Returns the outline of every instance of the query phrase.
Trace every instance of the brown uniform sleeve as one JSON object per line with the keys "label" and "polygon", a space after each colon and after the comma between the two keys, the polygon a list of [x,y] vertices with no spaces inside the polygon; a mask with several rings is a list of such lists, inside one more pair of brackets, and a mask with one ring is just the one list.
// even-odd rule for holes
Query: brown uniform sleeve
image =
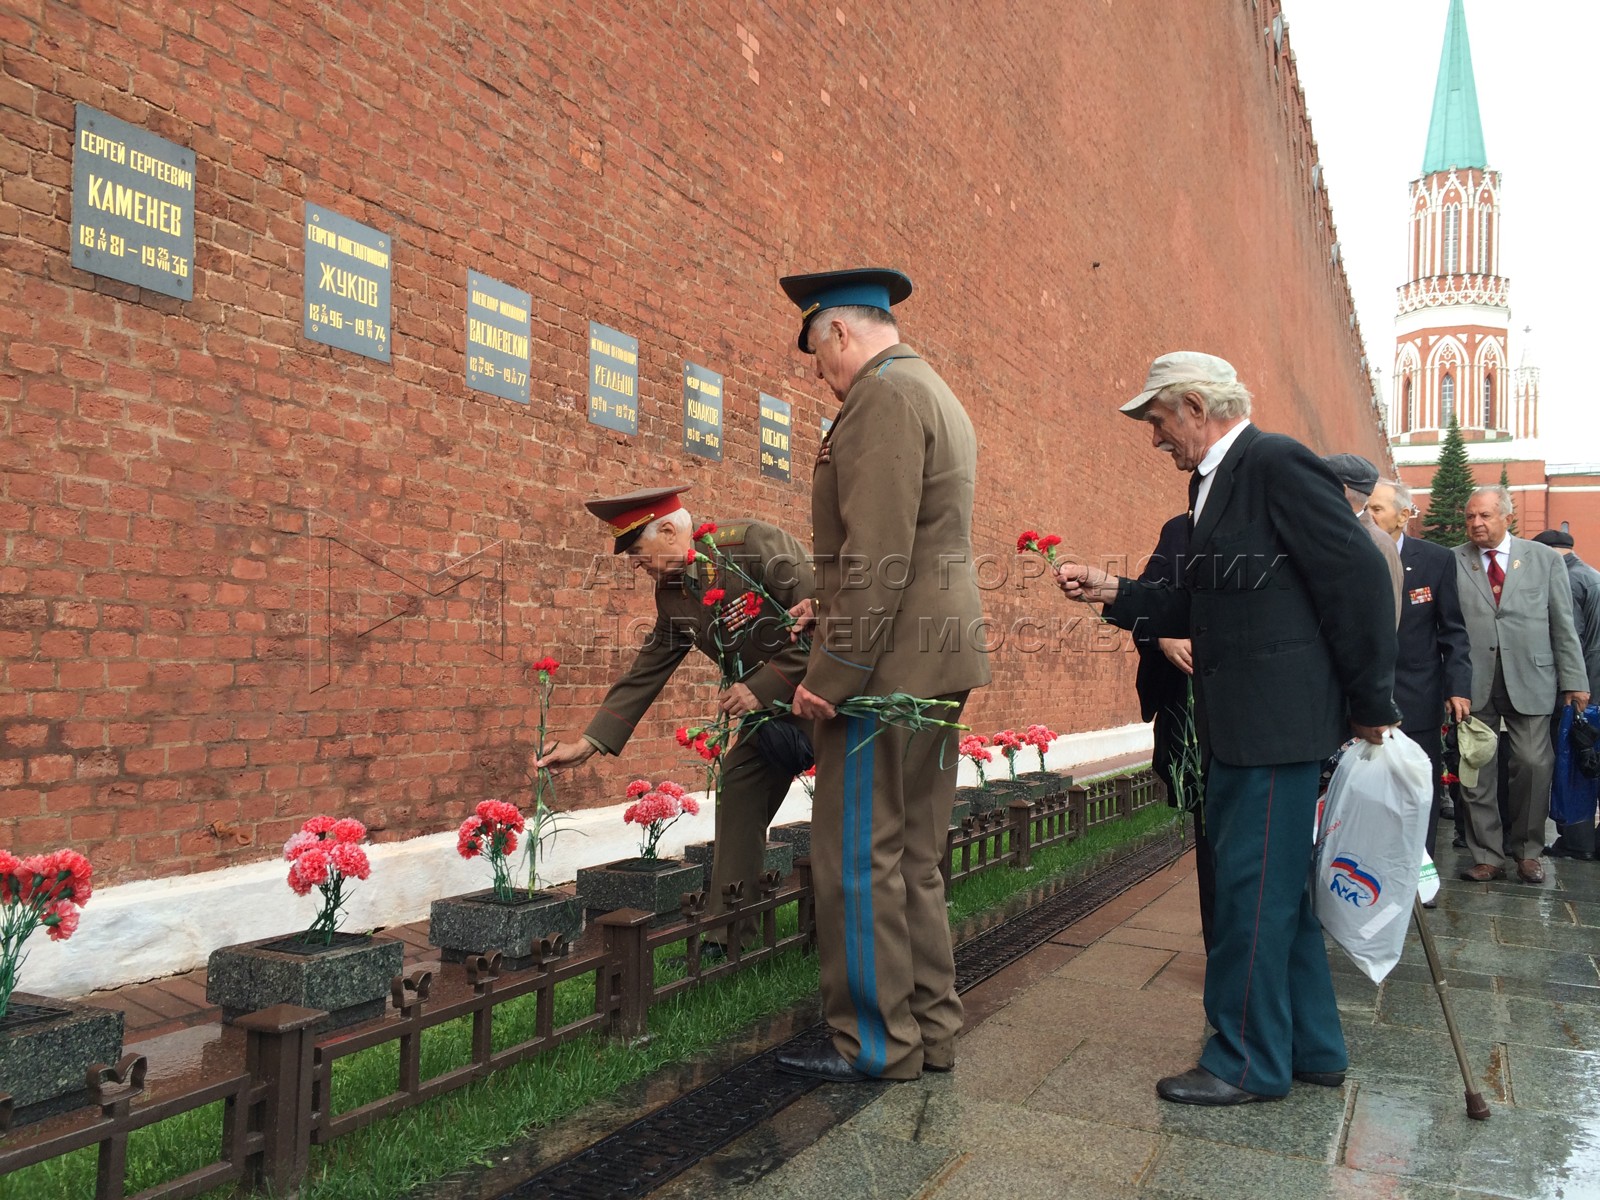
{"label": "brown uniform sleeve", "polygon": [[619,754],[643,716],[684,658],[696,644],[691,630],[677,627],[658,604],[657,619],[650,635],[623,676],[614,683],[584,732],[585,736],[607,754]]}
{"label": "brown uniform sleeve", "polygon": [[[785,610],[815,595],[815,577],[807,552],[794,537],[775,527],[751,526],[746,543],[754,552],[760,574],[756,578],[765,591]],[[790,701],[806,670],[808,651],[791,641],[787,646],[751,672],[743,681],[764,708],[776,700]],[[778,613],[769,620],[779,621]]]}

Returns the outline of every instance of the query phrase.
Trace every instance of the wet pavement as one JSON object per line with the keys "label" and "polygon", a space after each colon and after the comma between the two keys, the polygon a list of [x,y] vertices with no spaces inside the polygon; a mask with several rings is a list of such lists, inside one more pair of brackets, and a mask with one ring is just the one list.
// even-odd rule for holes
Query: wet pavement
{"label": "wet pavement", "polygon": [[1203,960],[1191,856],[1150,878],[970,992],[956,1071],[907,1084],[821,1087],[653,1193],[674,1200],[735,1195],[753,1200],[840,1200],[844,1197],[1039,1200],[1205,1197],[1209,1200],[1375,1197],[1575,1200],[1600,1194],[1600,864],[1548,860],[1546,884],[1460,882],[1453,853],[1440,865],[1447,878],[1430,921],[1478,1088],[1493,1107],[1487,1123],[1466,1119],[1463,1085],[1414,927],[1401,963],[1382,986],[1374,986],[1335,948],[1331,952],[1352,1066],[1338,1090],[1298,1084],[1285,1101],[1217,1110],[1170,1105],[1154,1096],[1156,1078],[1191,1067],[1207,1032],[1201,1002]]}

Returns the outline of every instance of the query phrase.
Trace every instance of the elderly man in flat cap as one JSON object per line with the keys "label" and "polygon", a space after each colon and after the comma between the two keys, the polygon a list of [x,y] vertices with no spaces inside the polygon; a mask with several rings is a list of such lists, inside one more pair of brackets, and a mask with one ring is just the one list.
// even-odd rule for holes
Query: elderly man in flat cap
{"label": "elderly man in flat cap", "polygon": [[856,696],[904,693],[957,702],[947,718],[990,676],[985,647],[971,636],[982,615],[970,538],[978,442],[961,403],[929,365],[900,340],[891,307],[911,293],[911,281],[900,272],[872,269],[788,277],[780,285],[801,310],[799,345],[841,405],[818,456],[812,494],[820,614],[810,658],[795,697],[795,712],[816,719],[817,776],[812,821],[812,863],[823,1003],[833,1040],[816,1051],[780,1058],[781,1070],[832,1081],[901,1080],[951,1068],[961,1024],[941,867],[954,797],[957,757],[951,730],[917,731],[838,714],[835,705]]}
{"label": "elderly man in flat cap", "polygon": [[[1547,529],[1535,535],[1531,540],[1554,550],[1563,557],[1572,595],[1573,616],[1584,662],[1590,700],[1600,695],[1600,573],[1579,558],[1575,550],[1575,539],[1567,529]],[[1596,857],[1596,829],[1594,817],[1591,813],[1588,819],[1559,826],[1558,838],[1544,852],[1546,857],[1564,857],[1593,861]],[[1556,723],[1559,728],[1559,710]]]}
{"label": "elderly man in flat cap", "polygon": [[1103,617],[1122,628],[1140,625],[1156,637],[1191,637],[1197,719],[1202,749],[1207,756],[1206,815],[1217,875],[1214,927],[1205,980],[1205,1010],[1214,1030],[1195,1069],[1157,1083],[1161,1098],[1194,1105],[1229,1105],[1282,1098],[1295,1080],[1328,1087],[1343,1083],[1347,1057],[1320,923],[1313,913],[1306,885],[1321,765],[1351,733],[1377,743],[1399,718],[1391,697],[1396,647],[1392,589],[1382,558],[1345,501],[1340,483],[1314,453],[1289,437],[1264,432],[1249,422],[1251,396],[1229,363],[1209,354],[1181,351],[1155,359],[1143,389],[1121,411],[1148,426],[1153,446],[1190,475],[1190,553],[1178,582],[1138,583],[1074,561],[1060,566],[1057,578],[1068,598],[1104,604]]}
{"label": "elderly man in flat cap", "polygon": [[[558,744],[534,765],[560,769],[579,765],[595,754],[620,755],[640,720],[689,652],[697,648],[719,666],[724,676],[743,675],[718,695],[719,710],[737,716],[791,700],[806,665],[806,655],[789,637],[779,612],[764,612],[747,620],[741,598],[752,588],[731,571],[713,577],[715,567],[703,561],[686,564],[695,526],[680,497],[689,485],[676,485],[586,502],[586,507],[608,527],[615,553],[623,553],[655,582],[656,623],[626,673],[614,683],[580,738]],[[806,767],[777,752],[768,738],[741,738],[725,755],[716,807],[710,914],[724,913],[727,886],[743,881],[745,898],[753,900],[764,857],[767,830],[797,773]],[[752,518],[720,523],[712,535],[719,549],[786,609],[815,596],[815,576],[806,552],[795,538],[773,525]],[[722,600],[707,594],[714,588],[724,591]],[[706,941],[715,946],[721,939],[715,932]],[[802,732],[808,723],[792,722]]]}
{"label": "elderly man in flat cap", "polygon": [[1405,584],[1405,573],[1394,538],[1376,525],[1366,506],[1379,479],[1379,471],[1369,460],[1354,454],[1342,453],[1323,457],[1323,461],[1344,486],[1346,499],[1363,527],[1383,557],[1391,578],[1397,625],[1399,621]]}

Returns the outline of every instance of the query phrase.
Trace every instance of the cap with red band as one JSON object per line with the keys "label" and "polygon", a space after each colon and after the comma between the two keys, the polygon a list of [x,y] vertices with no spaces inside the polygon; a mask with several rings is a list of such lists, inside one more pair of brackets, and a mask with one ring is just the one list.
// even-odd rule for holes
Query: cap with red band
{"label": "cap with red band", "polygon": [[644,528],[652,521],[684,508],[679,496],[692,486],[685,484],[659,488],[640,489],[621,496],[585,501],[585,508],[606,524],[615,540],[613,553],[622,553],[637,540]]}

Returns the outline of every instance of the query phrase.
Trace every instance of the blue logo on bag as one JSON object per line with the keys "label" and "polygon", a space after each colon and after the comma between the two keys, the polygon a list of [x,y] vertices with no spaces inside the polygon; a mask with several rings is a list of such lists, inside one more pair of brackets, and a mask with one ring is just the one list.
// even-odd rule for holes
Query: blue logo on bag
{"label": "blue logo on bag", "polygon": [[1347,901],[1357,907],[1370,907],[1376,903],[1381,892],[1381,885],[1374,876],[1362,869],[1358,859],[1347,854],[1335,858],[1330,865],[1330,892],[1339,899]]}

